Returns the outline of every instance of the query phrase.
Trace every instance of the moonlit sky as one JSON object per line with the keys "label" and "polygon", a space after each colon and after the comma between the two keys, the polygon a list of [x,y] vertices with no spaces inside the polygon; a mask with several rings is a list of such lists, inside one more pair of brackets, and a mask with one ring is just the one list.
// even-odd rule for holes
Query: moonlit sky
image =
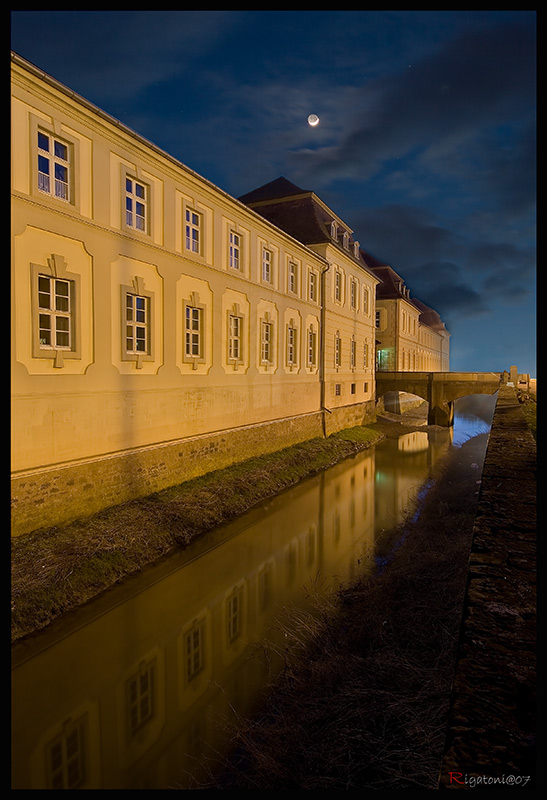
{"label": "moonlit sky", "polygon": [[[412,295],[438,310],[451,334],[451,370],[499,372],[513,365],[535,378],[536,174],[536,16],[534,11],[13,11],[11,49],[235,197],[281,176],[316,194],[351,227],[363,248],[401,274]],[[313,128],[306,120],[312,112],[321,122]]]}

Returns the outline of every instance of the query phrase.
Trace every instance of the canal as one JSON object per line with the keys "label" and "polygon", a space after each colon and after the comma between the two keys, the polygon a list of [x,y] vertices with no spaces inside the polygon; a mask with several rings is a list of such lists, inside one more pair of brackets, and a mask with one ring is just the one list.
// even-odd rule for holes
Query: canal
{"label": "canal", "polygon": [[417,512],[434,466],[462,444],[476,437],[478,449],[475,465],[478,481],[496,398],[479,396],[458,401],[453,429],[427,428],[387,440],[260,505],[243,517],[204,536],[181,553],[121,585],[37,635],[14,646],[12,670],[12,789],[168,789],[189,787],[199,775],[203,759],[225,752],[228,726],[236,716],[251,713],[263,688],[283,666],[283,609],[289,607],[311,608],[315,596],[331,591],[365,572],[386,568],[395,543],[390,533],[405,514]]}

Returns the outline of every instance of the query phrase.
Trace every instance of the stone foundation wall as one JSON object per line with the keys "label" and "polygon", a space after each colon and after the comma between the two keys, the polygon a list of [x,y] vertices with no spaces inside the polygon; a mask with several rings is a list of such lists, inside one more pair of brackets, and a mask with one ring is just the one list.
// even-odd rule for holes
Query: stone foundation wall
{"label": "stone foundation wall", "polygon": [[[30,472],[16,476],[12,479],[12,536],[18,536],[45,527],[70,521],[177,484],[206,473],[252,457],[272,452],[323,435],[321,413],[316,413],[257,425],[233,429],[105,457]],[[335,414],[338,425],[353,415]],[[362,418],[363,414],[354,413],[356,418]]]}

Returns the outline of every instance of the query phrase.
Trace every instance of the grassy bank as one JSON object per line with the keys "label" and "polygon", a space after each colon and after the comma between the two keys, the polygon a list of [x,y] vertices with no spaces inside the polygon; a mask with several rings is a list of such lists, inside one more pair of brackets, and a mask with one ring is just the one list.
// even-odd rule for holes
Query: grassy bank
{"label": "grassy bank", "polygon": [[276,453],[252,459],[138,500],[132,501],[87,518],[64,525],[39,530],[12,540],[12,642],[45,626],[56,618],[91,599],[121,580],[185,546],[196,537],[246,512],[256,504],[370,446],[386,435],[385,425],[377,423],[370,426],[350,429],[325,439],[320,438],[296,445]]}

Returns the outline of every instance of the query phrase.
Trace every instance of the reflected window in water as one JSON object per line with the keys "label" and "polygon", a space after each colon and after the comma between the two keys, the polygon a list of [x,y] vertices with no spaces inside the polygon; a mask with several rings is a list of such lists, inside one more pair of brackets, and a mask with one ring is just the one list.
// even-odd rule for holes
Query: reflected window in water
{"label": "reflected window in water", "polygon": [[154,716],[156,675],[157,664],[155,659],[147,663],[143,663],[136,674],[129,678],[126,684],[128,709],[129,734],[134,737]]}
{"label": "reflected window in water", "polygon": [[74,722],[69,720],[65,725],[62,732],[46,746],[46,760],[48,768],[48,789],[78,789],[83,784],[85,777],[85,757],[86,729],[87,717],[84,715]]}

